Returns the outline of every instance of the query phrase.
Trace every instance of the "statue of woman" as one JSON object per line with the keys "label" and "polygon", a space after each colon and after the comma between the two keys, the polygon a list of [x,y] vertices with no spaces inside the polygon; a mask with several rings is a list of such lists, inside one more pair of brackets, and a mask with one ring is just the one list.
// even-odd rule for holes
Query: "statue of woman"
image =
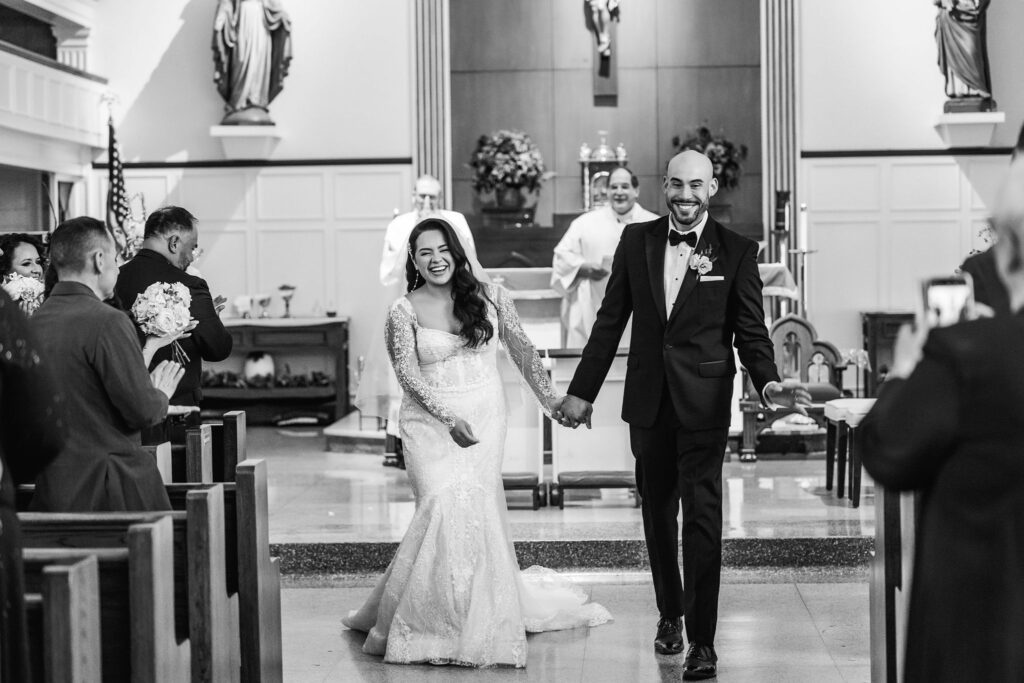
{"label": "statue of woman", "polygon": [[227,113],[221,124],[228,125],[273,125],[268,112],[269,104],[283,88],[283,83],[291,59],[290,20],[278,0],[219,0],[214,22],[213,45],[215,68],[214,78],[219,92],[225,101]]}
{"label": "statue of woman", "polygon": [[986,46],[986,25],[985,16],[990,0],[934,0],[940,9],[937,15],[935,36],[938,47],[938,65],[946,80],[945,91],[950,100],[963,100],[968,98],[978,100],[977,110],[991,109],[991,85]]}

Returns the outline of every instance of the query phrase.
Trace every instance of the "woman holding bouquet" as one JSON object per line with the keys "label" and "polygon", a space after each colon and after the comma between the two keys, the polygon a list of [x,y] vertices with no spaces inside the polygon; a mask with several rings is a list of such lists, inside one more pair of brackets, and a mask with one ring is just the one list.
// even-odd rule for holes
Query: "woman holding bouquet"
{"label": "woman holding bouquet", "polygon": [[44,259],[45,250],[41,241],[34,236],[23,233],[13,233],[0,236],[0,284],[26,315],[32,315],[42,302],[44,288],[43,283]]}
{"label": "woman holding bouquet", "polygon": [[511,298],[503,287],[480,284],[468,265],[466,254],[449,223],[434,217],[420,222],[410,234],[406,273],[409,292],[393,304],[386,325],[386,343],[395,373],[404,391],[398,422],[417,506],[412,522],[389,568],[362,608],[342,620],[350,628],[368,633],[363,650],[384,656],[385,662],[524,667],[526,662],[526,633],[602,624],[611,618],[602,606],[587,602],[584,593],[550,571],[535,567],[520,573],[509,534],[501,471],[507,422],[505,398],[496,358],[499,340],[547,414],[557,412],[562,401],[553,392],[538,355],[522,329]]}

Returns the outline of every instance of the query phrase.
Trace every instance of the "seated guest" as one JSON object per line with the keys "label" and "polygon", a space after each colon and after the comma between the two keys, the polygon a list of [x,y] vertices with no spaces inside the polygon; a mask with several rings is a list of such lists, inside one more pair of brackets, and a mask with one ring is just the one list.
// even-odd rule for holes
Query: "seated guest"
{"label": "seated guest", "polygon": [[[125,313],[102,303],[112,295],[118,272],[114,242],[102,222],[84,216],[61,223],[51,236],[51,260],[59,278],[48,298],[33,317],[30,324],[40,345],[40,356],[50,364],[64,394],[63,418],[70,436],[59,456],[39,475],[32,509],[47,511],[135,511],[171,509],[154,457],[141,448],[140,430],[164,420],[170,399],[184,371],[176,363],[162,363],[150,377],[134,326]],[[161,342],[147,345],[146,354],[151,356]]]}
{"label": "seated guest", "polygon": [[861,424],[864,467],[878,483],[894,491],[915,490],[922,492],[908,619],[904,681],[1020,681],[1024,667],[1024,523],[1024,363],[1024,347],[1024,158],[1012,163],[1009,178],[998,198],[993,222],[999,239],[992,249],[997,272],[1008,293],[1009,308],[1016,314],[975,320],[932,330],[922,348],[923,332],[916,336],[905,329],[897,340],[893,368],[873,409]]}
{"label": "seated guest", "polygon": [[60,398],[46,362],[41,359],[27,320],[8,296],[0,289],[0,347],[11,351],[0,355],[0,681],[24,683],[34,679],[28,674],[29,656],[25,618],[21,546],[15,499],[15,485],[33,482],[38,473],[59,454],[65,439],[64,426],[60,418]]}
{"label": "seated guest", "polygon": [[[138,295],[155,282],[186,284],[191,294],[190,314],[197,324],[188,338],[181,341],[181,347],[187,357],[184,376],[171,400],[172,405],[198,407],[202,397],[200,382],[203,361],[222,361],[231,353],[233,340],[218,316],[224,305],[221,299],[214,300],[205,279],[186,273],[198,250],[198,230],[195,217],[183,207],[167,206],[152,212],[146,220],[143,246],[133,259],[121,267],[116,286],[116,294],[123,308],[130,311]],[[145,443],[157,443],[169,440],[178,445],[185,443],[185,429],[200,423],[198,410],[173,418],[142,435]],[[155,362],[171,359],[172,350],[166,347],[156,354]]]}
{"label": "seated guest", "polygon": [[13,273],[43,281],[45,249],[40,239],[32,235],[21,233],[0,234],[0,276],[0,280],[6,279]]}

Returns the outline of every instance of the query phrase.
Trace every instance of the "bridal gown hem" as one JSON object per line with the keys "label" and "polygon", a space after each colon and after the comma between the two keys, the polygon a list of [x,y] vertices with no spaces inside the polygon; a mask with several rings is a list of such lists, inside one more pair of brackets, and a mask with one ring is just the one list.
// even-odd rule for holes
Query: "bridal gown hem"
{"label": "bridal gown hem", "polygon": [[[555,398],[540,360],[521,327],[512,300],[503,288],[489,285],[486,290],[494,305],[487,308],[496,334],[486,343],[470,349],[459,335],[419,326],[409,299],[402,297],[392,306],[385,329],[388,350],[404,393],[400,412],[399,427],[416,508],[410,525],[390,565],[363,606],[342,620],[349,628],[368,633],[362,650],[394,663],[430,663],[469,666],[526,666],[526,633],[599,625],[612,619],[605,607],[587,601],[587,593],[553,571],[536,566],[520,572],[510,536],[501,470],[507,423],[505,396],[495,360],[499,340],[545,409]],[[457,417],[468,421],[480,443],[464,449],[455,444],[448,431]]]}

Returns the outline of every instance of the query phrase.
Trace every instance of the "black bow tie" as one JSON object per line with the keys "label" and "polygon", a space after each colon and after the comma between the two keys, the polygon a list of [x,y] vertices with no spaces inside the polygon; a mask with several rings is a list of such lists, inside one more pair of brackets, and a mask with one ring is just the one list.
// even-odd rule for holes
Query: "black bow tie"
{"label": "black bow tie", "polygon": [[674,229],[669,229],[668,240],[672,246],[678,246],[680,242],[685,242],[689,247],[694,248],[698,239],[696,231],[692,230],[684,233],[678,231]]}

